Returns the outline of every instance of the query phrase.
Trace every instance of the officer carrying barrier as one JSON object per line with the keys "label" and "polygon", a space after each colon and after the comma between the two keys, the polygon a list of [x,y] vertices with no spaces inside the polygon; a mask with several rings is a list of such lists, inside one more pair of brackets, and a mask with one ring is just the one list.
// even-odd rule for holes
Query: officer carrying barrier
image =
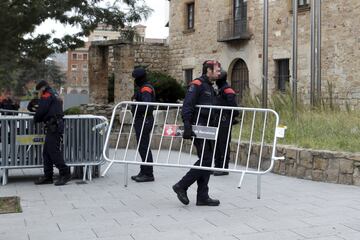
{"label": "officer carrying barrier", "polygon": [[[11,169],[40,168],[43,166],[42,150],[45,137],[43,124],[34,124],[31,113],[26,117],[24,112],[18,115],[0,115],[1,136],[0,141],[0,170],[2,170],[2,185],[7,184],[8,172]],[[105,117],[92,115],[68,115],[64,117],[64,133],[63,137],[64,157],[65,163],[70,166],[79,166],[84,168],[83,175],[83,180],[85,180],[87,175],[88,179],[91,180],[92,174],[92,166],[100,166],[103,162],[102,154],[105,137],[105,132],[108,122]]]}
{"label": "officer carrying barrier", "polygon": [[[125,187],[128,182],[128,164],[190,168],[213,171],[241,173],[240,181],[238,187],[242,184],[245,174],[252,174],[257,175],[257,197],[260,198],[261,186],[261,175],[265,174],[273,169],[274,161],[285,158],[276,156],[276,149],[277,139],[284,136],[285,128],[279,125],[279,117],[277,113],[270,109],[200,105],[196,106],[197,122],[192,126],[197,138],[211,140],[215,149],[212,153],[212,163],[210,167],[202,166],[204,147],[199,157],[200,161],[199,167],[193,165],[197,159],[195,155],[194,139],[185,141],[182,137],[183,125],[181,116],[182,104],[156,103],[149,103],[125,101],[117,104],[114,108],[106,138],[103,155],[105,160],[110,163],[102,174],[104,177],[114,163],[124,163],[124,175]],[[141,126],[141,138],[148,115],[153,114],[154,118],[154,123],[150,133],[148,148],[146,152],[146,161],[142,162],[139,151],[141,140],[136,141],[135,128],[139,127],[134,118],[139,108],[143,111],[146,107]],[[225,144],[226,148],[231,147],[230,151],[224,150],[225,155],[230,154],[231,164],[226,168],[224,160],[222,166],[215,167],[215,158],[219,131],[225,131],[221,123],[226,117],[230,118],[229,123],[235,123],[235,115],[239,115],[236,125],[228,124],[226,133],[228,142],[232,139],[231,144]],[[206,126],[200,126],[199,121],[199,115],[205,114],[208,118]],[[153,162],[147,162],[149,153],[153,155]]]}

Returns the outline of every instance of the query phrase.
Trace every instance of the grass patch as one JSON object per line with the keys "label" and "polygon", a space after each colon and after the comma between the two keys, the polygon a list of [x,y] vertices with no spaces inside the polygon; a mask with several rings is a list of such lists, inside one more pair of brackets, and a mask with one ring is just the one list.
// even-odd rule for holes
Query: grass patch
{"label": "grass patch", "polygon": [[16,196],[12,196],[14,197],[0,197],[0,214],[14,213],[18,213],[22,212],[22,210],[20,204],[20,198]]}
{"label": "grass patch", "polygon": [[[287,128],[284,139],[279,139],[279,144],[296,145],[294,146],[323,150],[328,150],[354,152],[360,152],[360,111],[351,111],[349,107],[343,110],[335,104],[333,100],[323,101],[320,107],[312,109],[307,105],[305,105],[299,101],[296,116],[293,112],[292,107],[292,99],[290,93],[280,93],[274,95],[270,100],[269,108],[273,109],[279,114],[281,126],[286,124]],[[245,113],[243,127],[242,137],[243,141],[248,141],[250,137],[253,114],[249,113]],[[257,115],[255,123],[256,130],[253,134],[253,141],[260,142],[262,135],[263,117]],[[265,143],[271,143],[274,132],[270,129],[275,127],[275,118],[269,118],[267,123],[269,128],[265,133]],[[260,107],[260,97],[251,98],[247,96],[247,100],[244,106],[249,107]],[[239,133],[239,125],[235,125],[232,138],[238,139]]]}

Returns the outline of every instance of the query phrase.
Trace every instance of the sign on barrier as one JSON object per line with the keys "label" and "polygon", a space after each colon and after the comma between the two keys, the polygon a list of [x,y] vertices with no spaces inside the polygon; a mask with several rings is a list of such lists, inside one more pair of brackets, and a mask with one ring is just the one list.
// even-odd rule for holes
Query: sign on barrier
{"label": "sign on barrier", "polygon": [[[192,129],[197,138],[207,139],[212,140],[216,140],[218,128],[214,127],[198,126],[194,125],[193,124]],[[182,137],[184,130],[184,126],[179,125],[167,124],[164,127],[164,133],[163,135],[167,137]]]}
{"label": "sign on barrier", "polygon": [[16,138],[16,145],[20,145],[18,146],[25,145],[40,145],[44,144],[45,140],[45,135],[43,134],[39,134],[35,135],[17,135]]}

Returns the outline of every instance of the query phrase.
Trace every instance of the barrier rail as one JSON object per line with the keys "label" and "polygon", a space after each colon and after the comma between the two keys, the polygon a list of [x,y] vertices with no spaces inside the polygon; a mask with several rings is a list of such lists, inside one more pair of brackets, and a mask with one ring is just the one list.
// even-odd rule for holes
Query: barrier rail
{"label": "barrier rail", "polygon": [[[181,104],[126,102],[118,103],[114,108],[105,142],[103,155],[105,160],[110,163],[102,174],[103,177],[115,162],[125,164],[124,182],[126,187],[128,182],[128,164],[191,168],[214,171],[221,171],[242,173],[238,187],[241,187],[245,174],[257,174],[257,194],[260,199],[261,183],[261,176],[271,170],[276,160],[283,159],[283,157],[276,157],[276,145],[278,137],[283,137],[284,128],[280,127],[278,114],[270,109],[212,106],[196,105],[197,119],[193,129],[198,131],[197,138],[208,139],[212,139],[215,147],[212,153],[212,163],[210,167],[202,166],[204,147],[200,156],[200,166],[192,165],[196,160],[191,157],[194,153],[194,140],[183,140],[182,135]],[[221,124],[223,117],[230,117],[229,122],[233,122],[236,110],[240,113],[241,118],[238,125],[233,126],[232,133],[236,140],[236,147],[230,151],[225,150],[225,159],[229,153],[233,164],[225,169],[225,162],[222,167],[215,167],[214,163],[219,131],[225,131]],[[151,150],[154,157],[154,162],[142,162],[138,155],[139,145],[136,140],[134,133],[135,116],[140,108],[145,108],[144,116],[148,116],[153,110],[154,123],[150,133],[149,144],[146,155],[146,159]],[[199,124],[200,115],[207,114],[207,124]],[[258,157],[254,159],[252,152],[257,145],[260,149]],[[231,138],[231,124],[227,125],[227,143]],[[145,123],[145,117],[141,125],[140,143]],[[270,152],[264,152],[264,145],[270,145]],[[118,118],[121,124],[116,124]],[[110,148],[113,151],[105,151]],[[226,149],[230,145],[226,144]]]}
{"label": "barrier rail", "polygon": [[[6,185],[8,176],[8,170],[12,169],[33,168],[38,168],[43,166],[42,152],[43,142],[45,138],[43,124],[34,124],[32,116],[16,116],[2,115],[0,118],[1,133],[0,152],[0,168],[2,171],[2,184]],[[69,115],[64,117],[64,134],[63,138],[64,144],[64,160],[70,166],[80,166],[84,167],[84,173],[83,178],[85,181],[87,175],[88,179],[91,180],[92,172],[91,166],[98,166],[103,163],[102,153],[105,136],[103,132],[102,128],[107,126],[107,119],[101,116],[87,115]]]}

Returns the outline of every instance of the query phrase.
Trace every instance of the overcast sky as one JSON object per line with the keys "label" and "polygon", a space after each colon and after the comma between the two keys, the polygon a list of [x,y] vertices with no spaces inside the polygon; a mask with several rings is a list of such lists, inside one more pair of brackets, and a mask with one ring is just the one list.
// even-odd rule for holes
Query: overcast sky
{"label": "overcast sky", "polygon": [[[146,21],[140,23],[147,26],[146,31],[146,38],[166,38],[168,35],[168,28],[164,27],[168,20],[168,6],[169,4],[168,0],[145,0],[145,2],[148,6],[154,10],[151,15],[150,18]],[[63,26],[63,25],[52,20],[47,20],[36,29],[34,33],[51,33],[51,31],[55,31],[54,37],[60,37],[67,33],[71,33],[69,34],[75,33],[78,31],[76,28],[68,26]]]}

